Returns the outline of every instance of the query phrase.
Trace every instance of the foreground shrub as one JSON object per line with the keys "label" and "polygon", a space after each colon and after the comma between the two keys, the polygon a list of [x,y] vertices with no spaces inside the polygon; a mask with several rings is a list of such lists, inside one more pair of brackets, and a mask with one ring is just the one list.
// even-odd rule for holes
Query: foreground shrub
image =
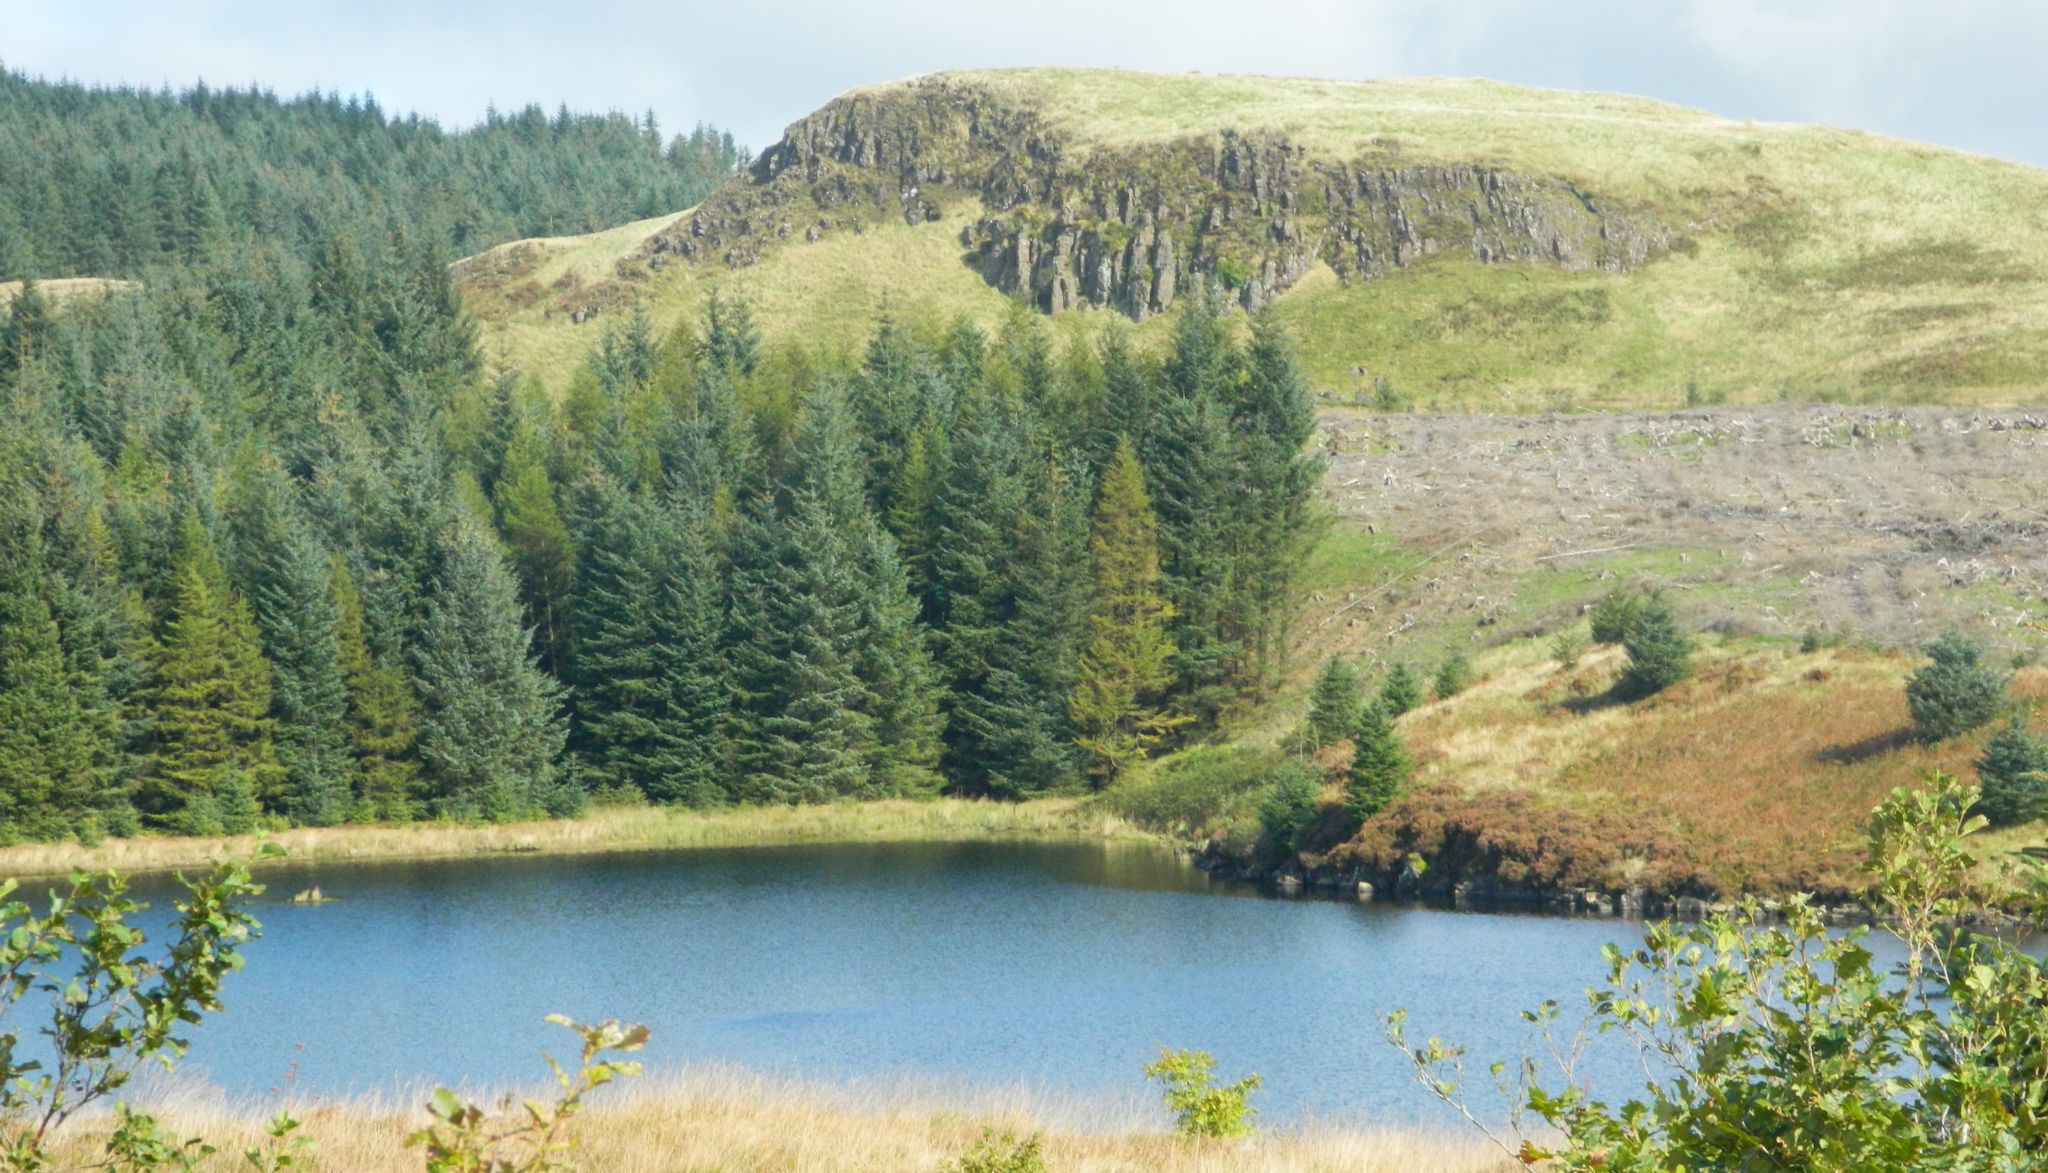
{"label": "foreground shrub", "polygon": [[1906,684],[1908,706],[1918,734],[1926,741],[1941,741],[1977,729],[1995,718],[2003,704],[2010,676],[1982,662],[1981,648],[1956,632],[1948,632],[1925,649],[1930,662],[1914,672]]}
{"label": "foreground shrub", "polygon": [[1020,1138],[1010,1132],[992,1129],[985,1129],[975,1145],[958,1160],[945,1166],[942,1173],[1048,1173],[1041,1140],[1037,1135]]}
{"label": "foreground shrub", "polygon": [[645,1026],[625,1026],[614,1020],[586,1026],[561,1015],[550,1015],[546,1020],[574,1031],[582,1042],[581,1061],[573,1074],[550,1056],[546,1060],[562,1092],[552,1103],[526,1099],[516,1120],[493,1129],[484,1110],[445,1087],[437,1089],[427,1107],[434,1123],[408,1137],[407,1145],[424,1149],[426,1173],[556,1173],[570,1168],[554,1160],[575,1144],[566,1130],[590,1092],[620,1077],[640,1075],[640,1063],[602,1058],[609,1053],[631,1053],[642,1048],[650,1034]]}
{"label": "foreground shrub", "polygon": [[1191,1050],[1162,1050],[1160,1060],[1145,1067],[1146,1077],[1164,1084],[1163,1101],[1175,1117],[1176,1131],[1185,1137],[1224,1138],[1251,1134],[1256,1111],[1249,1103],[1249,1094],[1261,1084],[1261,1078],[1256,1072],[1228,1086],[1215,1086],[1213,1079],[1215,1060],[1209,1053]]}
{"label": "foreground shrub", "polygon": [[[39,1030],[55,1054],[53,1066],[21,1057],[19,1020],[0,1028],[0,1171],[34,1173],[50,1168],[47,1147],[52,1134],[80,1111],[111,1100],[147,1061],[170,1067],[187,1051],[186,1030],[220,1008],[221,982],[244,964],[240,950],[261,928],[243,906],[262,890],[240,862],[227,861],[197,879],[184,879],[165,949],[144,953],[146,938],[129,920],[147,907],[129,897],[126,877],[115,872],[75,873],[40,916],[23,900],[0,904],[0,1022],[15,1014],[27,994],[48,998],[48,1020]],[[126,1170],[183,1168],[215,1152],[202,1141],[167,1138],[153,1118],[117,1101],[103,1167]],[[298,1124],[282,1115],[270,1126],[274,1145],[245,1154],[247,1166],[264,1171],[289,1167],[300,1143],[289,1137]],[[19,886],[12,879],[0,884],[0,900]]]}
{"label": "foreground shrub", "polygon": [[[1542,1029],[1555,1071],[1526,1058],[1511,1078],[1505,1064],[1491,1066],[1495,1082],[1522,1104],[1505,1131],[1486,1129],[1512,1158],[1550,1170],[1625,1173],[1677,1170],[2030,1170],[2048,1165],[2048,1040],[2042,1020],[2048,985],[2041,963],[2010,942],[1968,927],[1985,909],[1969,840],[1986,822],[1968,812],[1978,794],[1949,777],[1934,775],[1922,791],[1896,791],[1874,814],[1866,867],[1874,882],[1872,905],[1899,943],[1904,961],[1887,973],[1867,946],[1868,928],[1833,933],[1820,912],[1803,898],[1786,903],[1777,924],[1754,902],[1694,926],[1652,925],[1637,950],[1608,945],[1606,980],[1588,991],[1587,1032],[1614,1033],[1638,1050],[1648,1081],[1640,1096],[1615,1105],[1594,1095],[1578,1077],[1578,1049],[1553,1033],[1559,1007],[1551,1002],[1526,1016]],[[1463,1050],[1436,1039],[1413,1043],[1398,1011],[1387,1019],[1388,1038],[1408,1056],[1423,1086],[1476,1120],[1461,1092]],[[1543,1126],[1533,1133],[1521,1127],[1529,1116]]]}
{"label": "foreground shrub", "polygon": [[1243,832],[1247,841],[1257,834],[1259,806],[1267,785],[1290,763],[1278,750],[1235,746],[1202,746],[1189,749],[1159,763],[1143,773],[1117,782],[1101,798],[1110,811],[1145,828],[1200,838]]}

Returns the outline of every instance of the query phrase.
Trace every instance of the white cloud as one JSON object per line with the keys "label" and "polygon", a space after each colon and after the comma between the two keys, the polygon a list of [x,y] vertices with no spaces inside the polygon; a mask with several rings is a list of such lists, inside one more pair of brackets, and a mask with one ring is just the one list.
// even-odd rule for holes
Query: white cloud
{"label": "white cloud", "polygon": [[1040,0],[1029,7],[983,0],[800,0],[677,4],[672,0],[202,0],[0,0],[6,12],[0,54],[12,67],[97,81],[245,83],[255,78],[284,93],[319,87],[376,93],[383,104],[466,124],[486,107],[564,101],[577,108],[656,109],[672,129],[703,118],[732,128],[756,147],[832,95],[862,83],[951,67],[1046,64],[1354,77],[1473,73],[1526,83],[1639,92],[1744,117],[1831,121],[2048,161],[2048,83],[2037,61],[2048,49],[2048,5],[2031,0],[1590,0]]}

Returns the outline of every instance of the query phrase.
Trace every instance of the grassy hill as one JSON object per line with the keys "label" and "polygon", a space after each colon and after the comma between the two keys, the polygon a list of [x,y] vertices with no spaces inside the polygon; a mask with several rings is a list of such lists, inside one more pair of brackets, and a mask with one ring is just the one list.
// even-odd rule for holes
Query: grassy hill
{"label": "grassy hill", "polygon": [[[2037,401],[2048,382],[2048,172],[1930,146],[1828,128],[1733,121],[1648,100],[1445,79],[1353,83],[1073,70],[1021,70],[936,75],[855,90],[801,121],[758,164],[694,209],[590,236],[515,242],[466,261],[457,270],[491,341],[505,356],[559,385],[608,324],[639,303],[665,328],[688,322],[708,289],[728,284],[754,299],[770,336],[833,352],[859,345],[883,296],[912,322],[998,321],[1021,294],[1077,307],[1054,317],[1061,335],[1084,338],[1122,316],[1096,298],[1049,293],[1048,250],[1073,246],[1075,290],[1109,257],[1122,264],[1132,230],[1172,237],[1181,287],[1203,280],[1273,305],[1297,328],[1313,381],[1339,401],[1369,394],[1380,377],[1412,405],[1511,411],[1801,399],[2006,404]],[[1033,238],[1038,280],[994,271],[1020,236]],[[1147,340],[1164,332],[1155,316],[1135,328]]]}
{"label": "grassy hill", "polygon": [[[1928,769],[1967,777],[1995,725],[1933,746],[1914,739],[1903,687],[1918,658],[1898,650],[1848,646],[1805,648],[1788,640],[1704,637],[1690,679],[1650,699],[1625,703],[1611,694],[1625,659],[1619,648],[1596,648],[1568,667],[1556,661],[1548,638],[1515,639],[1475,656],[1475,682],[1459,695],[1417,707],[1398,722],[1414,764],[1411,792],[1356,833],[1339,811],[1349,743],[1318,755],[1330,774],[1321,826],[1304,843],[1308,865],[1358,870],[1385,884],[1413,851],[1430,860],[1424,887],[1445,895],[1460,881],[1527,886],[1541,892],[1642,887],[1663,895],[1816,892],[1838,895],[1858,889],[1868,813],[1895,787],[1914,785]],[[1232,746],[1186,751],[1106,798],[1109,807],[1142,826],[1220,842],[1231,856],[1254,856],[1265,789],[1307,711],[1299,693]],[[2038,708],[2048,694],[2048,668],[2018,670],[2012,690],[2014,708]],[[2046,827],[2038,823],[1999,831],[1980,845],[1996,853],[2040,844]]]}

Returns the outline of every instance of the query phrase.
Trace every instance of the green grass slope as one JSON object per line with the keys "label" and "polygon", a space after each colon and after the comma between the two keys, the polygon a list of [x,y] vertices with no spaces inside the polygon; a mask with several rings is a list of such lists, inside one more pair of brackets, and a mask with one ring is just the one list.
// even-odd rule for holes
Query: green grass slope
{"label": "green grass slope", "polygon": [[[1082,166],[1155,146],[1216,138],[1225,131],[1283,137],[1312,160],[1484,165],[1557,179],[1656,216],[1673,231],[1673,245],[1631,272],[1475,260],[1453,251],[1417,258],[1381,279],[1344,281],[1319,264],[1277,299],[1278,311],[1295,326],[1314,382],[1339,402],[1367,394],[1382,375],[1411,403],[1464,411],[1670,406],[1688,401],[1833,400],[2023,404],[2048,392],[2048,171],[1854,131],[1733,121],[1644,99],[1532,89],[1479,80],[1429,79],[1356,83],[1081,70],[1016,70],[941,75],[852,91],[813,119],[855,103],[917,102],[930,86],[973,86],[1029,113]],[[664,328],[688,321],[709,288],[728,283],[755,300],[769,335],[831,352],[859,345],[883,296],[911,321],[998,320],[1012,303],[968,265],[960,230],[987,212],[969,192],[947,199],[943,219],[911,226],[885,209],[868,209],[856,232],[770,240],[755,263],[734,270],[714,259],[651,268],[633,261],[647,239],[687,213],[583,237],[514,242],[458,266],[471,303],[500,352],[554,384],[567,376],[605,327],[637,302]],[[1063,336],[1086,337],[1116,316],[1086,309],[1055,319]],[[1154,320],[1137,331],[1155,341],[1166,328]],[[742,175],[728,192],[760,181]]]}

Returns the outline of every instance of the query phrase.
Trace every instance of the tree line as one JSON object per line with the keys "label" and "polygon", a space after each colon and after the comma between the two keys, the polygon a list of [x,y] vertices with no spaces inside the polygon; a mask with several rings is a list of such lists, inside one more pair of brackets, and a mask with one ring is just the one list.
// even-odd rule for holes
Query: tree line
{"label": "tree line", "polygon": [[712,299],[698,324],[663,339],[638,315],[602,339],[582,373],[559,395],[485,366],[433,248],[389,241],[368,258],[346,248],[253,256],[55,309],[31,286],[0,327],[0,774],[0,824],[10,836],[243,830],[261,825],[439,817],[501,819],[574,811],[593,793],[693,805],[948,793],[1016,798],[1106,783],[1157,747],[1199,735],[1277,680],[1294,566],[1311,526],[1310,402],[1283,330],[1266,318],[1248,326],[1196,298],[1162,362],[1138,353],[1123,335],[1061,355],[1027,313],[992,335],[969,326],[922,334],[882,312],[866,354],[846,368],[764,346],[744,303]]}
{"label": "tree line", "polygon": [[429,119],[386,112],[373,97],[312,93],[285,100],[265,90],[195,86],[181,91],[91,87],[0,70],[0,280],[73,276],[137,278],[164,264],[188,265],[258,246],[300,253],[329,244],[332,237],[399,236],[461,256],[519,237],[584,233],[696,204],[745,161],[730,134],[704,125],[665,139],[653,115],[549,113],[532,104],[509,116],[492,111],[474,128],[450,132]]}

